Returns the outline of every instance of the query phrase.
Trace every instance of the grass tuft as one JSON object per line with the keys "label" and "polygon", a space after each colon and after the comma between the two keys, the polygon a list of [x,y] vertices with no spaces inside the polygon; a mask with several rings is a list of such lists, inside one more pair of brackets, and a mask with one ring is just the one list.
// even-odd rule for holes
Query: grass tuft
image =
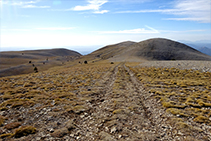
{"label": "grass tuft", "polygon": [[17,138],[24,136],[26,136],[30,134],[33,134],[37,132],[36,128],[32,126],[23,126],[15,130],[14,137]]}
{"label": "grass tuft", "polygon": [[6,127],[3,128],[7,128],[5,129],[10,130],[18,127],[22,125],[21,124],[20,122],[14,122],[10,123],[4,126]]}

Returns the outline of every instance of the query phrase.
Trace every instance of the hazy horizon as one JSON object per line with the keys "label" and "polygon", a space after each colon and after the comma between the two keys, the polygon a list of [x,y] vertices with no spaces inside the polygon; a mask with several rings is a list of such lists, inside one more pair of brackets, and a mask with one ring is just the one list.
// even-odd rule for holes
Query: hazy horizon
{"label": "hazy horizon", "polygon": [[86,51],[95,50],[106,45],[113,44],[129,40],[137,42],[152,38],[165,38],[177,41],[184,41],[191,42],[204,41],[211,42],[211,29],[210,25],[211,21],[211,0],[187,0],[183,1],[179,0],[163,0],[159,1],[153,0],[132,0],[128,1],[124,0],[79,0],[81,1],[64,0],[1,0],[0,3],[1,16],[0,51],[19,50],[47,49],[54,48],[66,48],[78,51]]}

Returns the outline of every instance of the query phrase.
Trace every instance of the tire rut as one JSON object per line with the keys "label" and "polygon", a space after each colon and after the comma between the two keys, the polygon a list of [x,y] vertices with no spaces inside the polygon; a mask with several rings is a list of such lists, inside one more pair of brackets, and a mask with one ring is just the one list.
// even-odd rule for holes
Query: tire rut
{"label": "tire rut", "polygon": [[111,113],[107,106],[106,106],[109,100],[106,95],[108,95],[112,93],[112,91],[113,85],[116,79],[116,75],[118,71],[118,66],[122,63],[120,63],[110,69],[107,73],[103,75],[99,85],[99,90],[96,92],[91,94],[90,96],[92,100],[91,99],[88,103],[87,101],[87,108],[88,106],[90,110],[86,112],[79,116],[80,117],[81,117],[79,121],[77,122],[79,125],[81,129],[81,130],[85,133],[83,134],[87,136],[82,139],[91,140],[96,140],[97,138],[100,139],[100,138],[98,135],[100,132],[104,130],[103,124],[106,122],[109,117],[111,117]]}
{"label": "tire rut", "polygon": [[[170,119],[169,115],[167,115],[161,104],[154,99],[154,98],[150,96],[150,94],[145,91],[143,87],[135,76],[133,72],[124,64],[124,66],[125,70],[129,73],[131,81],[134,87],[141,97],[142,101],[141,99],[140,104],[143,106],[145,114],[145,117],[149,119],[151,124],[155,130],[157,135],[159,135],[158,139],[161,140],[173,140],[174,138],[172,135],[172,130],[168,130],[170,129],[174,129],[167,123],[166,122],[169,117]],[[169,132],[166,132],[167,131]]]}
{"label": "tire rut", "polygon": [[130,77],[130,79],[134,87],[134,91],[138,92],[140,94],[141,98],[140,104],[142,105],[145,112],[144,113],[145,117],[149,119],[151,123],[152,126],[155,126],[155,124],[151,117],[151,111],[149,111],[147,107],[144,103],[143,101],[145,100],[145,96],[144,98],[143,93],[144,90],[140,84],[139,83],[137,79],[134,75],[132,71],[131,72],[129,68],[125,66],[125,63],[123,66],[125,70],[129,73]]}

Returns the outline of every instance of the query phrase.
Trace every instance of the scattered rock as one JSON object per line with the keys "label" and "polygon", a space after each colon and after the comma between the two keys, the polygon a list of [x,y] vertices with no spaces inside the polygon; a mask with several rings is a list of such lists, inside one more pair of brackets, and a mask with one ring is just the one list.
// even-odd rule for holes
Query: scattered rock
{"label": "scattered rock", "polygon": [[65,126],[64,128],[58,129],[56,130],[52,133],[51,134],[52,137],[56,137],[61,138],[66,135],[67,135],[69,131],[68,130]]}
{"label": "scattered rock", "polygon": [[117,109],[113,111],[113,114],[120,114],[124,113],[125,110],[123,109]]}
{"label": "scattered rock", "polygon": [[98,134],[100,135],[100,139],[104,141],[116,141],[116,139],[115,139],[109,134],[103,131],[102,131]]}
{"label": "scattered rock", "polygon": [[54,131],[54,130],[55,129],[51,128],[47,130],[51,133],[55,132]]}
{"label": "scattered rock", "polygon": [[74,135],[75,134],[70,134],[70,138],[71,136],[73,139]]}
{"label": "scattered rock", "polygon": [[76,128],[77,127],[73,124],[73,120],[69,120],[65,125],[67,126],[65,126],[69,131]]}
{"label": "scattered rock", "polygon": [[87,110],[86,107],[80,105],[76,105],[78,106],[73,107],[72,111],[77,114],[83,113],[83,112]]}
{"label": "scattered rock", "polygon": [[112,127],[111,129],[111,133],[115,133],[117,130],[117,128],[116,127]]}

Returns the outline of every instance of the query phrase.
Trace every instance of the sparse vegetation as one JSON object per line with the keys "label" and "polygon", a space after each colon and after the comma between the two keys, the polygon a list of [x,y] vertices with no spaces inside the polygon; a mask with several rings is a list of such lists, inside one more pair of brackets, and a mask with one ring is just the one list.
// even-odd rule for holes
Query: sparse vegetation
{"label": "sparse vegetation", "polygon": [[4,122],[4,117],[0,115],[0,128],[3,124]]}
{"label": "sparse vegetation", "polygon": [[31,126],[23,126],[15,130],[14,137],[18,138],[23,136],[27,136],[27,135],[36,133],[36,131],[37,131],[35,127]]}
{"label": "sparse vegetation", "polygon": [[65,135],[68,134],[68,129],[65,127],[54,131],[51,135],[51,136],[59,138],[61,138]]}
{"label": "sparse vegetation", "polygon": [[[10,115],[8,119],[0,115],[0,127],[10,131],[10,133],[13,129],[17,130],[13,133],[1,135],[1,138],[11,138],[15,137],[17,138],[31,134],[36,133],[37,129],[31,126],[23,126],[18,129],[17,128],[22,125],[26,125],[28,119],[35,118],[36,110],[42,109],[45,107],[50,107],[54,106],[63,108],[63,111],[54,109],[55,113],[66,112],[72,112],[76,114],[80,114],[86,112],[88,109],[84,104],[92,98],[88,96],[95,92],[94,90],[89,88],[94,86],[96,82],[100,80],[102,75],[104,75],[111,67],[108,63],[107,66],[103,64],[104,65],[98,65],[90,66],[88,65],[84,66],[80,66],[58,70],[54,70],[47,72],[36,73],[28,75],[0,78],[0,85],[1,86],[0,93],[0,101],[1,99],[0,107],[1,111],[7,112],[11,110],[18,111],[18,109],[27,109],[34,106],[37,107],[27,111],[22,114],[26,114],[30,118],[22,119],[20,115],[16,112],[17,120],[22,122],[9,122],[14,115]],[[67,123],[67,129],[69,130],[74,129],[74,125]],[[51,134],[56,136],[57,132]],[[77,96],[81,94],[81,98]],[[9,123],[5,125],[4,123]]]}
{"label": "sparse vegetation", "polygon": [[3,128],[7,128],[5,129],[10,130],[18,127],[22,125],[21,124],[20,122],[14,122],[10,123],[4,126],[6,127]]}
{"label": "sparse vegetation", "polygon": [[[211,74],[208,72],[203,72],[192,70],[182,70],[175,68],[142,68],[136,63],[127,63],[126,68],[123,63],[113,65],[110,61],[90,63],[84,66],[75,61],[75,65],[68,65],[42,72],[10,77],[4,77],[0,79],[0,109],[5,115],[0,117],[0,137],[3,139],[11,139],[19,138],[27,140],[31,140],[34,138],[56,139],[61,138],[86,140],[101,139],[101,130],[111,136],[109,139],[128,139],[133,138],[137,140],[157,139],[157,135],[161,139],[167,139],[177,137],[182,140],[191,136],[198,138],[207,137],[204,129],[208,129],[211,125],[210,119],[211,113],[210,109],[211,97]],[[169,131],[172,134],[165,134]]]}
{"label": "sparse vegetation", "polygon": [[173,115],[183,117],[186,122],[191,118],[198,123],[203,123],[211,126],[211,120],[209,119],[211,111],[210,109],[211,105],[211,92],[209,88],[211,84],[211,72],[201,72],[193,70],[180,70],[176,68],[140,68],[135,68],[131,67],[130,69],[134,72],[139,80],[143,83],[150,93],[154,94],[154,97],[159,98],[163,106],[168,110],[165,111],[172,113]]}
{"label": "sparse vegetation", "polygon": [[1,133],[0,138],[10,138],[14,135],[11,133],[4,133],[6,134],[2,134]]}

